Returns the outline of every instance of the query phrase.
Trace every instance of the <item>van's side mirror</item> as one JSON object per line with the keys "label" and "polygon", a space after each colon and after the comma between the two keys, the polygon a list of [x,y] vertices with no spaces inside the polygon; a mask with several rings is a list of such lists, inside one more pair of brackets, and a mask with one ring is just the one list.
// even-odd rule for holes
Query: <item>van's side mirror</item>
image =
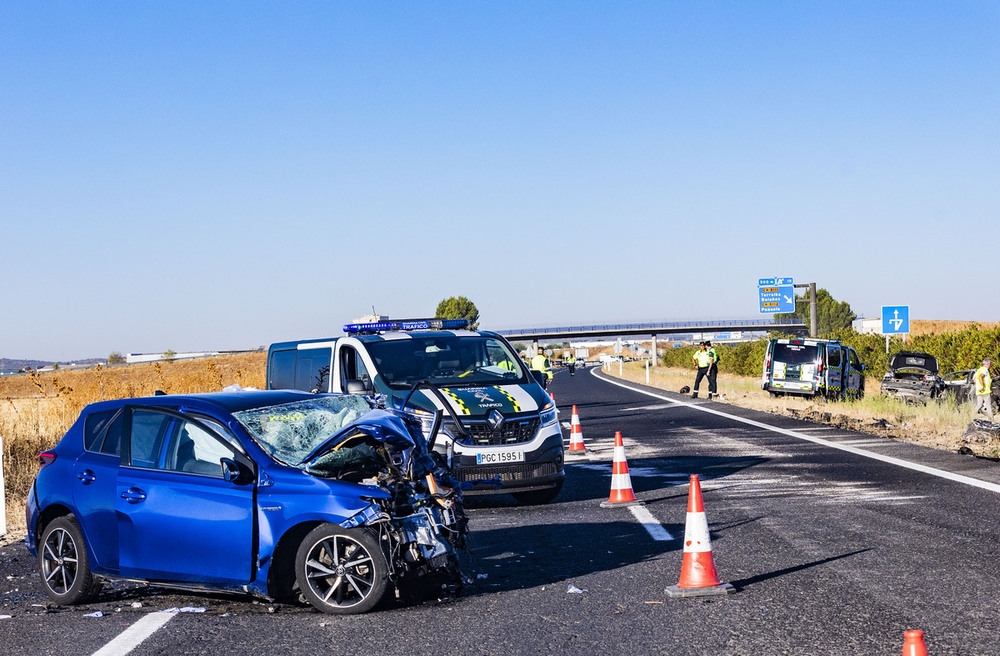
{"label": "van's side mirror", "polygon": [[348,394],[367,395],[371,390],[371,386],[362,380],[351,379],[346,382],[346,391]]}

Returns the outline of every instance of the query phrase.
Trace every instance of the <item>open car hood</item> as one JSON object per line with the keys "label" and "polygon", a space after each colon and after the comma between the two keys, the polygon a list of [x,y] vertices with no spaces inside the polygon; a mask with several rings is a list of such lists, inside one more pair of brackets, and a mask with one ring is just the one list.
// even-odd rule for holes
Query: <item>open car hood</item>
{"label": "open car hood", "polygon": [[914,370],[923,372],[936,376],[939,370],[938,363],[935,357],[929,354],[921,352],[902,351],[893,355],[890,360],[889,365],[890,370],[894,372],[902,370]]}

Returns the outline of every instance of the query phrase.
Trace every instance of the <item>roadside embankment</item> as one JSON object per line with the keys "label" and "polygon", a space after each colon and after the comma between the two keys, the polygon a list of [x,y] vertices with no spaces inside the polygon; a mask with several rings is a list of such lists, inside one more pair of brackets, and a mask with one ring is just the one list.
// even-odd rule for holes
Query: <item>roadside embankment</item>
{"label": "roadside embankment", "polygon": [[[993,458],[1000,457],[1000,442],[967,442],[962,438],[966,427],[976,416],[970,404],[958,405],[951,397],[923,406],[912,406],[893,398],[882,397],[879,393],[879,379],[866,379],[867,394],[863,400],[852,402],[829,402],[821,398],[815,399],[791,396],[773,397],[761,388],[759,378],[721,373],[718,379],[720,402],[779,415],[783,415],[909,442],[933,448]],[[656,366],[649,369],[649,385],[676,393],[684,386],[694,385],[694,371]],[[611,365],[605,372],[617,378],[647,385],[645,362],[640,361],[623,363],[620,376],[618,364]],[[702,382],[702,396],[707,395],[707,381]]]}

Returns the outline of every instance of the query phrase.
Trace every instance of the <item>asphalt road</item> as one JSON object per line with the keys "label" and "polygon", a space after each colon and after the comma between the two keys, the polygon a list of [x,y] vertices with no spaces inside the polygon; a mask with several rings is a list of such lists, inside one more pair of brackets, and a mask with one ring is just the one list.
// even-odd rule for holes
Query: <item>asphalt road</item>
{"label": "asphalt road", "polygon": [[[363,616],[329,617],[304,607],[255,602],[245,598],[184,594],[132,584],[114,584],[89,606],[69,609],[50,606],[41,592],[34,563],[21,544],[0,548],[0,615],[0,654],[94,654],[125,630],[162,618],[158,611],[177,607],[201,611],[175,613],[134,649],[133,654],[602,654],[900,654],[905,629],[923,629],[929,654],[996,654],[1000,582],[998,556],[1000,469],[995,463],[653,390],[654,397],[601,380],[590,370],[572,376],[560,371],[551,387],[568,426],[572,404],[578,408],[589,456],[570,460],[566,487],[554,504],[520,508],[508,498],[470,498],[471,548],[465,567],[475,581],[460,598],[410,607],[389,606]],[[719,577],[738,591],[721,597],[670,599],[664,590],[679,581],[689,475],[700,477]],[[672,539],[658,542],[626,507],[600,508],[609,495],[614,431],[623,432],[633,491]]]}

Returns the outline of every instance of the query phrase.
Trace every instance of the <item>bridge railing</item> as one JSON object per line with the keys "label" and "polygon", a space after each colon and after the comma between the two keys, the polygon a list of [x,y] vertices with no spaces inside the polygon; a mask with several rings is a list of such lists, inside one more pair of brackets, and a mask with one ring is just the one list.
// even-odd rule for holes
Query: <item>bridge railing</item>
{"label": "bridge railing", "polygon": [[704,321],[670,322],[636,323],[606,324],[583,326],[567,326],[509,329],[502,329],[494,331],[502,335],[538,334],[575,332],[582,333],[595,333],[621,331],[644,331],[655,332],[659,330],[666,330],[682,328],[698,328],[729,327],[735,326],[759,328],[763,330],[788,324],[801,324],[801,319],[785,319],[777,320],[773,317],[765,319],[747,319]]}

